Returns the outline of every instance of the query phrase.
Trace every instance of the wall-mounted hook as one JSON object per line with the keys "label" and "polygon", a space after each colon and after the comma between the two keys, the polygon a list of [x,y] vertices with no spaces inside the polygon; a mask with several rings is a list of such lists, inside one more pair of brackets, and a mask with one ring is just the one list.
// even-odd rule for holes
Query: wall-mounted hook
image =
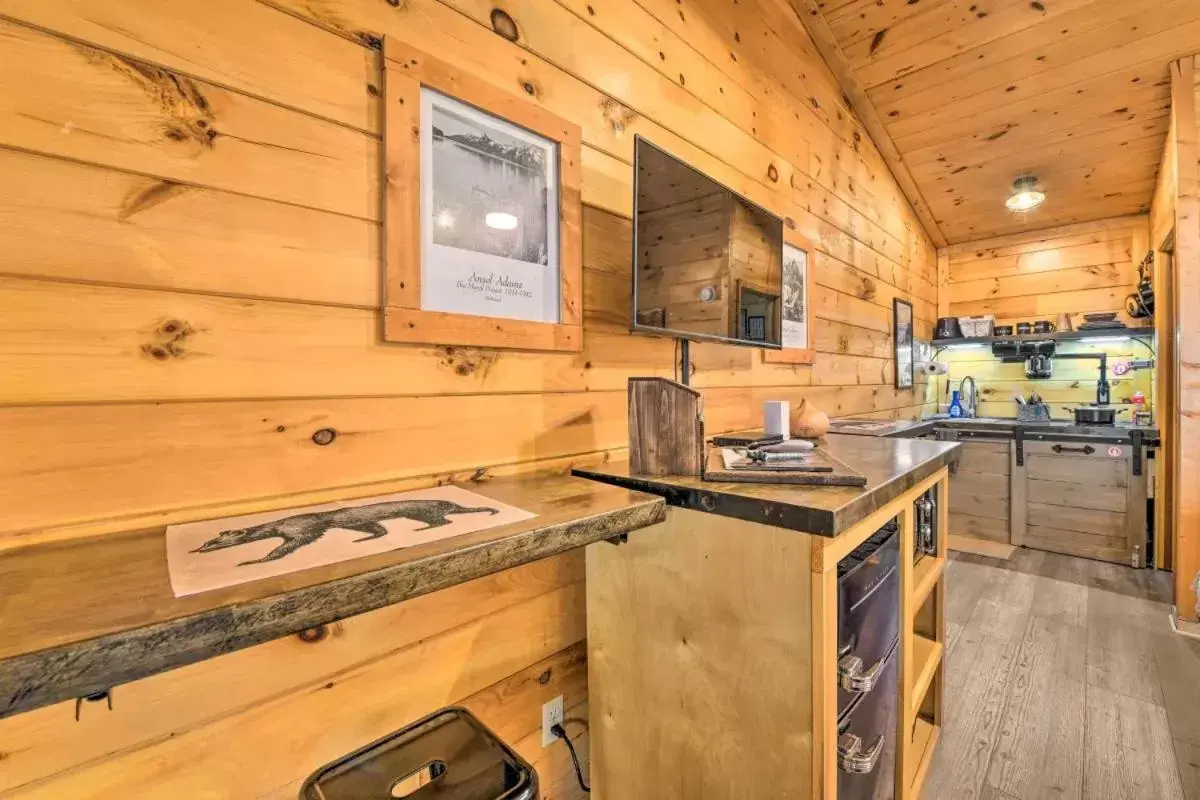
{"label": "wall-mounted hook", "polygon": [[106,701],[109,712],[113,709],[113,689],[107,689],[84,696],[76,698],[75,707],[75,718],[76,722],[80,721],[81,715],[81,707],[84,700],[90,703]]}

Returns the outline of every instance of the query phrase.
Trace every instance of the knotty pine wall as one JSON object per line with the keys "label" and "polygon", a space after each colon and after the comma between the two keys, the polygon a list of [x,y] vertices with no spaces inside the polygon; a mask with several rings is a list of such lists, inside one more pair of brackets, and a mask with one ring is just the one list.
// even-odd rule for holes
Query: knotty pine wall
{"label": "knotty pine wall", "polygon": [[1146,215],[1089,222],[953,245],[939,252],[948,264],[946,292],[951,316],[995,314],[997,325],[1044,319],[1055,323],[1059,313],[1070,314],[1076,326],[1083,321],[1083,313],[1117,311],[1128,325],[1145,325],[1146,321],[1131,320],[1125,313],[1125,299],[1137,286],[1137,266],[1149,248],[1149,220]]}
{"label": "knotty pine wall", "polygon": [[[1136,289],[1138,264],[1149,248],[1149,217],[1137,216],[1084,223],[950,246],[938,252],[947,278],[942,294],[951,316],[994,314],[998,325],[1045,319],[1057,323],[1059,313],[1069,314],[1075,327],[1083,321],[1083,313],[1120,310],[1119,317],[1129,325],[1140,326],[1149,321],[1130,319],[1124,312],[1125,297]],[[980,416],[1015,417],[1014,394],[1040,393],[1057,419],[1072,418],[1065,405],[1094,402],[1098,364],[1088,361],[1056,361],[1052,379],[1032,381],[1024,377],[1024,364],[1002,364],[985,348],[942,351],[938,359],[949,364],[949,375],[938,379],[937,398],[942,406],[949,404],[949,394],[967,374],[975,378],[980,392]],[[1153,371],[1139,371],[1116,377],[1112,369],[1119,362],[1152,358],[1153,352],[1135,341],[1104,344],[1061,343],[1060,352],[1108,352],[1113,403],[1126,402],[1137,391],[1141,391],[1151,406],[1154,398]]]}
{"label": "knotty pine wall", "polygon": [[1200,400],[1194,388],[1200,383],[1196,365],[1200,364],[1200,330],[1196,321],[1200,315],[1200,74],[1193,56],[1171,63],[1171,120],[1150,215],[1151,240],[1156,250],[1156,289],[1159,305],[1166,299],[1169,313],[1160,314],[1157,321],[1160,343],[1160,390],[1163,395],[1163,443],[1156,476],[1160,485],[1169,487],[1171,502],[1156,508],[1157,529],[1173,533],[1171,566],[1174,571],[1174,599],[1178,617],[1190,623],[1200,622],[1200,603],[1195,582],[1200,578],[1200,502],[1192,490],[1200,476],[1200,461],[1197,452],[1200,441]]}
{"label": "knotty pine wall", "polygon": [[[794,223],[815,243],[816,359],[812,367],[762,364],[759,352],[705,344],[693,349],[710,432],[754,425],[764,399],[809,399],[832,414],[908,417],[922,412],[926,389],[894,391],[889,330],[893,297],[913,302],[921,336],[929,335],[938,302],[935,252],[793,13],[782,0],[502,0],[519,31],[514,43],[491,31],[493,4],[472,0],[211,0],[206,3],[0,0],[0,420],[7,456],[0,460],[0,550],[48,540],[74,540],[184,521],[530,470],[556,470],[620,453],[625,443],[625,380],[631,375],[672,374],[672,341],[628,335],[632,140],[639,132]],[[537,732],[541,702],[565,692],[571,718],[587,719],[581,556],[573,553],[338,623],[315,645],[287,638],[116,689],[114,712],[89,704],[78,724],[68,703],[0,722],[0,795],[7,797],[294,797],[300,780],[319,765],[449,702],[464,702],[537,764],[548,798],[574,796],[574,780],[563,747],[542,750]],[[418,45],[583,126],[585,351],[577,356],[381,344],[379,339],[380,61],[373,46],[384,33]],[[316,446],[311,433],[326,426],[339,432],[331,446]]]}

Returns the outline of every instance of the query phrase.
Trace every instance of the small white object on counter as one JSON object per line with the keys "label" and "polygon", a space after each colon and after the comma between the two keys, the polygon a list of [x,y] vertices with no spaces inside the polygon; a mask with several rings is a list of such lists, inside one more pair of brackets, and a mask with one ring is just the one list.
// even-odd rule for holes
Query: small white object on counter
{"label": "small white object on counter", "polygon": [[790,436],[790,401],[765,401],[764,406],[764,430],[767,435],[781,435],[787,440]]}

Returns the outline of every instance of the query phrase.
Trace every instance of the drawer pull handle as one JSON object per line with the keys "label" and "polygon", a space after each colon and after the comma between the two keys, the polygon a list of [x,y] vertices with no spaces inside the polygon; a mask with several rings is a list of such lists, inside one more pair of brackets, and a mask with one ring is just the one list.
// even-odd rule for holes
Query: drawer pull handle
{"label": "drawer pull handle", "polygon": [[1051,448],[1056,454],[1067,453],[1081,453],[1089,456],[1097,451],[1091,445],[1087,445],[1077,448],[1065,446],[1060,444],[1056,444]]}
{"label": "drawer pull handle", "polygon": [[845,691],[863,693],[872,691],[884,666],[884,658],[865,671],[862,659],[854,655],[847,655],[838,661],[838,670],[839,684]]}
{"label": "drawer pull handle", "polygon": [[838,760],[840,769],[846,773],[855,774],[868,774],[872,772],[879,760],[883,750],[884,736],[880,734],[871,747],[864,751],[861,738],[853,734],[842,734],[838,740]]}

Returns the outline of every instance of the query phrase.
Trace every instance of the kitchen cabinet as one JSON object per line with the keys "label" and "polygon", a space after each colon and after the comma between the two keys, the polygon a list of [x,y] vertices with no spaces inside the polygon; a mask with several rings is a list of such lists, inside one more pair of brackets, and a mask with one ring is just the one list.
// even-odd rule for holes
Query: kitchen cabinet
{"label": "kitchen cabinet", "polygon": [[[918,800],[943,724],[948,506],[921,502],[930,493],[947,498],[948,465],[957,449],[953,444],[830,435],[826,444],[832,454],[869,477],[865,488],[714,482],[697,476],[633,474],[624,462],[574,469],[576,475],[664,496],[669,506],[666,521],[625,539],[588,546],[586,557],[588,670],[593,797],[669,800],[720,798],[855,800]],[[935,516],[933,541],[917,547],[920,514]]]}
{"label": "kitchen cabinet", "polygon": [[1145,565],[1147,540],[1146,525],[1147,478],[1144,461],[1131,444],[1026,441],[1019,455],[1014,447],[1012,462],[1012,544],[1140,567]]}
{"label": "kitchen cabinet", "polygon": [[950,526],[955,534],[990,540],[1006,544],[1010,542],[1011,462],[1010,453],[1011,441],[1007,438],[991,440],[965,440],[961,442],[960,458],[950,477]]}

